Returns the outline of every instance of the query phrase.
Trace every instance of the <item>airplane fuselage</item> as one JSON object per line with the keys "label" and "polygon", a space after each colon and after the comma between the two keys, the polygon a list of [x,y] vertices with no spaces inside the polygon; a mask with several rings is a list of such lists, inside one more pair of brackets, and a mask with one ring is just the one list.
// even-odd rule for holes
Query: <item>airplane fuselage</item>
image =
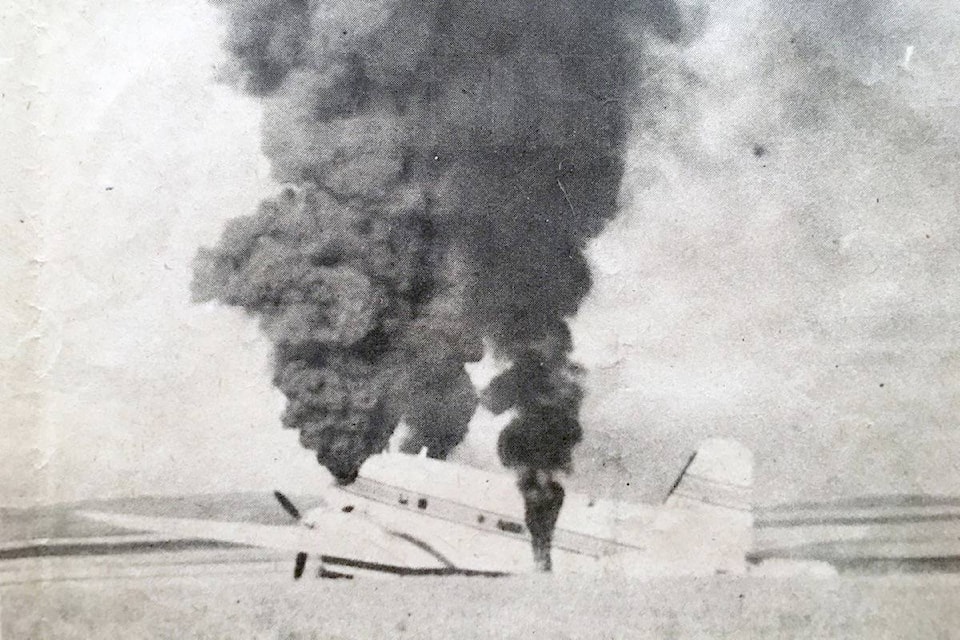
{"label": "airplane fuselage", "polygon": [[[494,473],[435,460],[385,453],[368,461],[357,480],[346,486],[332,486],[324,497],[325,506],[307,516],[307,522],[333,512],[350,513],[369,518],[388,530],[400,533],[437,556],[442,561],[464,569],[511,573],[530,571],[533,562],[529,533],[525,524],[523,503],[513,477],[506,473]],[[621,501],[595,500],[574,492],[568,492],[553,537],[553,562],[558,571],[595,569],[603,558],[625,553],[643,553],[649,548],[644,534],[650,531],[660,509]]]}

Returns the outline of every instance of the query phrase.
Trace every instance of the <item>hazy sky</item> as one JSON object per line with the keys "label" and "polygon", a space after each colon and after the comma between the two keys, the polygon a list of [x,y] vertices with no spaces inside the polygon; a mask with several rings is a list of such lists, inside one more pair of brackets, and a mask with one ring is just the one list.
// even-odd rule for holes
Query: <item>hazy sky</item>
{"label": "hazy sky", "polygon": [[[759,501],[897,491],[960,492],[960,18],[952,3],[748,2],[713,5],[702,35],[684,49],[653,47],[644,102],[638,105],[621,215],[591,247],[596,286],[573,324],[578,357],[590,371],[575,483],[581,489],[651,499],[661,495],[693,445],[706,435],[731,435],[751,445],[757,456]],[[73,1],[22,9],[2,22],[3,222],[2,259],[10,302],[1,313],[3,368],[0,504],[138,494],[281,488],[308,492],[326,479],[312,458],[278,422],[284,399],[270,386],[269,349],[254,323],[235,310],[189,303],[190,264],[198,246],[214,244],[226,219],[249,212],[275,187],[259,148],[259,104],[215,82],[221,32],[215,9],[204,2]],[[460,458],[491,464],[496,431],[480,416]]]}

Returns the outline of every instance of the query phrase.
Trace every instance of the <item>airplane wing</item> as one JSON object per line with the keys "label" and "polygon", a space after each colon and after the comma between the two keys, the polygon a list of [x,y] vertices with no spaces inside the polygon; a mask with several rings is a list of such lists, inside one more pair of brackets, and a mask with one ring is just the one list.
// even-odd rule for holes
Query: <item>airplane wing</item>
{"label": "airplane wing", "polygon": [[80,516],[132,530],[154,532],[189,539],[213,540],[241,545],[295,552],[310,552],[365,568],[396,573],[412,570],[419,573],[442,572],[455,572],[456,568],[443,556],[434,550],[426,543],[406,535],[390,532],[362,516],[331,513],[309,527],[300,525],[283,526],[193,519],[165,518],[103,512],[80,511]]}

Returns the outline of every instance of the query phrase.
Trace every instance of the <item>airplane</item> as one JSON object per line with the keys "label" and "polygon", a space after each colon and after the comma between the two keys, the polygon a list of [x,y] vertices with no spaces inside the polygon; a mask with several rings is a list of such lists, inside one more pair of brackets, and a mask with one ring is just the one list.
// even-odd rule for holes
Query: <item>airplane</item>
{"label": "airplane", "polygon": [[[294,578],[303,576],[311,553],[317,557],[317,577],[349,579],[359,574],[406,576],[447,575],[498,577],[535,571],[530,537],[524,522],[524,505],[513,476],[440,460],[388,451],[370,457],[361,467],[357,480],[347,485],[330,484],[319,506],[304,514],[282,493],[274,494],[299,527],[192,519],[163,518],[103,512],[78,511],[84,517],[129,529],[278,550],[295,552]],[[685,464],[662,505],[646,505],[616,500],[595,499],[568,491],[551,543],[555,571],[649,577],[746,573],[753,532],[751,452],[736,441],[715,438],[704,441]]]}

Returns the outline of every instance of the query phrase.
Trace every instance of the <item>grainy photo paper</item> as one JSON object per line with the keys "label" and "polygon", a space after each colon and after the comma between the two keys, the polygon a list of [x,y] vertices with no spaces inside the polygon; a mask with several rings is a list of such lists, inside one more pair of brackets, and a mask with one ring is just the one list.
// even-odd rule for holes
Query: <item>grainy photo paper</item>
{"label": "grainy photo paper", "polygon": [[956,1],[828,0],[67,0],[5,4],[0,22],[2,169],[2,465],[0,469],[0,639],[63,638],[951,638],[960,626],[960,88],[960,6]]}

